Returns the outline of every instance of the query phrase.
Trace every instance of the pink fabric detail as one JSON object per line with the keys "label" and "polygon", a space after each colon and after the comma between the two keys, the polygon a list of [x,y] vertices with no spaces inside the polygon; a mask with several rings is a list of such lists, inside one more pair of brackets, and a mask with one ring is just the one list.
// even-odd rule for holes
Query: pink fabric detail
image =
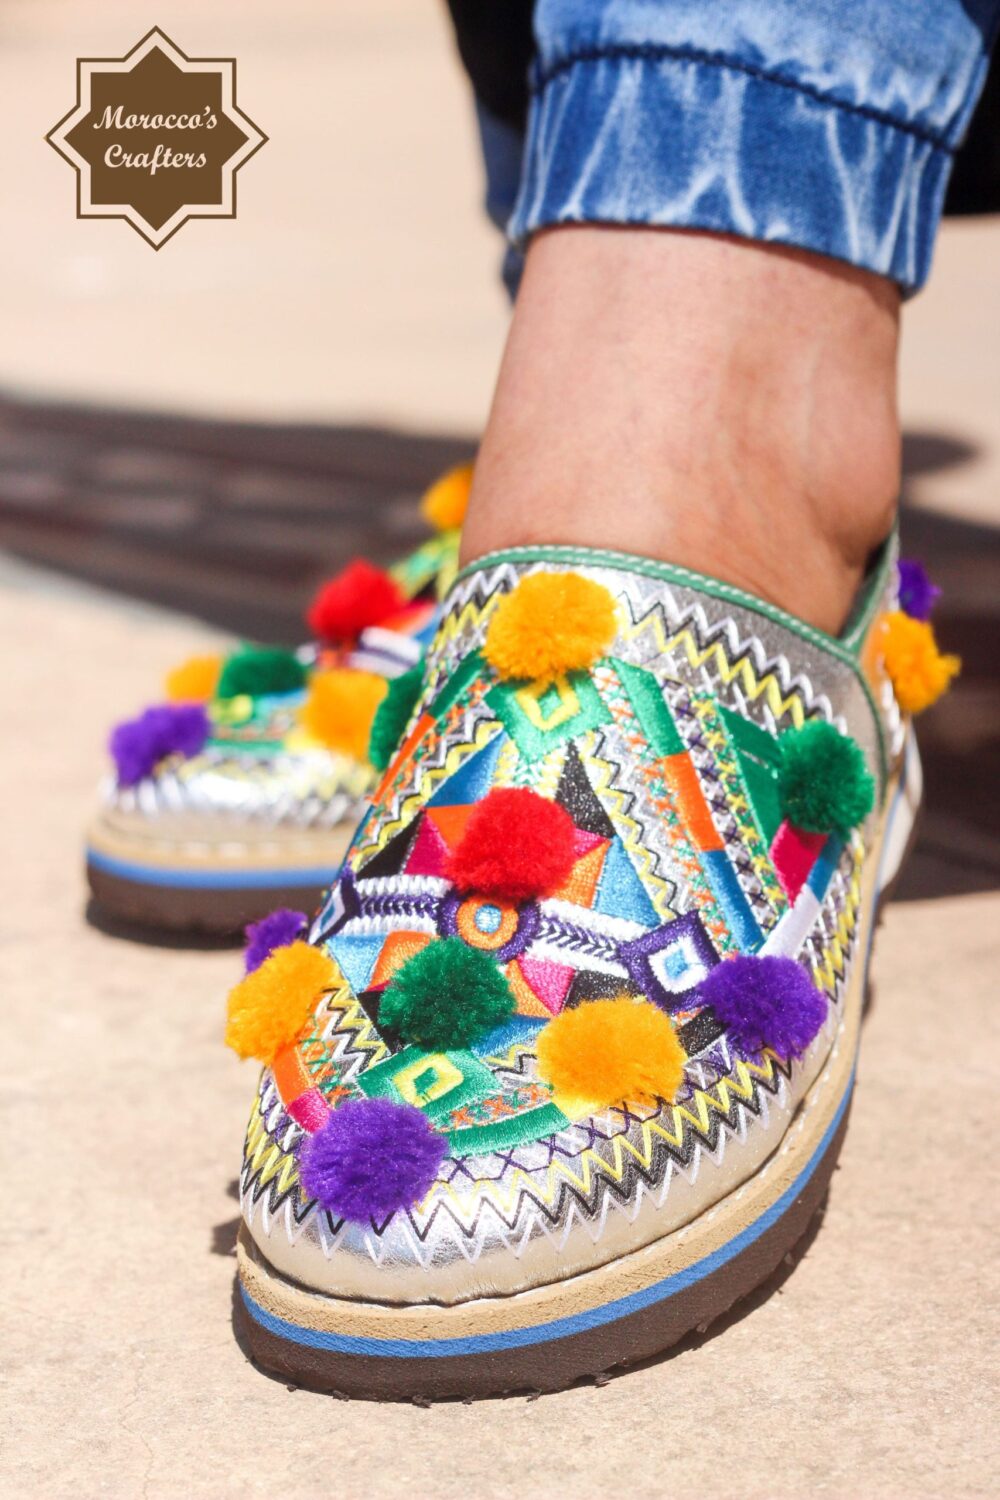
{"label": "pink fabric detail", "polygon": [[553,962],[522,957],[519,961],[521,971],[525,980],[542,1004],[555,1016],[562,1008],[575,972],[572,968]]}
{"label": "pink fabric detail", "polygon": [[314,1134],[321,1129],[330,1115],[330,1111],[320,1090],[315,1088],[297,1097],[285,1106],[288,1114],[302,1129]]}
{"label": "pink fabric detail", "polygon": [[424,818],[415,842],[406,863],[406,874],[440,877],[444,875],[444,866],[449,853],[448,848],[440,834],[428,819]]}
{"label": "pink fabric detail", "polygon": [[790,900],[794,900],[805,882],[826,841],[826,835],[807,832],[796,827],[786,820],[781,823],[771,845],[770,854],[782,885]]}
{"label": "pink fabric detail", "polygon": [[575,827],[574,834],[574,859],[578,859],[590,852],[599,845],[609,841],[602,837]]}

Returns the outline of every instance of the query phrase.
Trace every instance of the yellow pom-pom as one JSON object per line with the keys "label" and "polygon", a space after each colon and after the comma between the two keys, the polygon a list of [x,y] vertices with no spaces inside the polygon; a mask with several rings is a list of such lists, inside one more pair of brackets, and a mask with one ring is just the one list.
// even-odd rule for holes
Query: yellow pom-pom
{"label": "yellow pom-pom", "polygon": [[363,761],[367,759],[367,751],[375,713],[387,690],[387,682],[376,674],[344,668],[335,668],[315,673],[310,681],[308,697],[301,711],[302,726],[317,740],[329,747]]}
{"label": "yellow pom-pom", "polygon": [[242,1058],[254,1058],[269,1064],[282,1048],[291,1044],[309,1019],[321,993],[335,982],[335,966],[327,954],[303,941],[297,941],[275,950],[261,965],[233,988],[229,996],[225,1042]]}
{"label": "yellow pom-pom", "polygon": [[880,628],[883,658],[899,707],[907,714],[918,714],[933,704],[947,689],[951,681],[959,672],[961,663],[957,656],[942,654],[938,649],[930,623],[912,618],[900,610],[883,616]]}
{"label": "yellow pom-pom", "polygon": [[465,520],[473,474],[473,464],[467,464],[452,469],[431,485],[422,498],[420,508],[424,519],[438,531],[446,531],[461,527]]}
{"label": "yellow pom-pom", "polygon": [[591,1001],[564,1011],[543,1027],[536,1040],[539,1073],[558,1093],[608,1106],[627,1101],[648,1102],[658,1098],[672,1100],[682,1080],[685,1055],[669,1017],[654,1005],[624,995],[617,998]]}
{"label": "yellow pom-pom", "polygon": [[601,655],[615,637],[617,627],[614,598],[605,587],[574,573],[540,573],[527,576],[496,606],[485,638],[484,654],[503,679],[529,679],[548,683],[568,671],[587,668]]}
{"label": "yellow pom-pom", "polygon": [[215,696],[222,668],[222,657],[217,655],[202,655],[189,658],[168,673],[165,680],[166,696],[172,701],[207,702]]}

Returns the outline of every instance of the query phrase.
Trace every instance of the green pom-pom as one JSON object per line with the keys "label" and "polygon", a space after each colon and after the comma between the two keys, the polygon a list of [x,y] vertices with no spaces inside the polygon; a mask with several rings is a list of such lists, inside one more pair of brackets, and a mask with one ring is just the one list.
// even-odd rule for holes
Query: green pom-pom
{"label": "green pom-pom", "polygon": [[861,750],[853,739],[840,733],[832,724],[815,720],[781,734],[778,741],[780,755],[779,788],[785,818],[798,828],[808,832],[823,833],[834,831],[845,833],[863,821],[874,805],[875,786]]}
{"label": "green pom-pom", "polygon": [[372,726],[368,754],[371,764],[380,772],[387,768],[410,718],[423,684],[423,666],[419,663],[389,682],[388,689],[376,712]]}
{"label": "green pom-pom", "polygon": [[225,698],[240,695],[258,696],[298,691],[304,686],[306,679],[306,668],[291,651],[282,648],[246,647],[228,657],[223,666],[217,690],[218,697]]}
{"label": "green pom-pom", "polygon": [[430,943],[402,965],[383,994],[378,1017],[380,1024],[398,1032],[404,1039],[428,1050],[463,1048],[496,1027],[510,1015],[514,1007],[513,995],[503,974],[486,953],[467,947],[461,938],[453,937]]}

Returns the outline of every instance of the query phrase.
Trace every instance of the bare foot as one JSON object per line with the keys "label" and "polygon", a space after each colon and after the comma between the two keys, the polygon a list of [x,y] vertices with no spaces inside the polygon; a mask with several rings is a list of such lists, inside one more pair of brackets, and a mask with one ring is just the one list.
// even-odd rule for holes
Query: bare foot
{"label": "bare foot", "polygon": [[899,313],[899,292],[882,278],[812,254],[699,232],[583,226],[541,232],[532,242],[476,473],[463,542],[464,561],[504,547],[542,542],[611,547],[684,565],[736,584],[833,634],[842,628],[870,552],[891,529],[898,491],[900,451],[895,379]]}

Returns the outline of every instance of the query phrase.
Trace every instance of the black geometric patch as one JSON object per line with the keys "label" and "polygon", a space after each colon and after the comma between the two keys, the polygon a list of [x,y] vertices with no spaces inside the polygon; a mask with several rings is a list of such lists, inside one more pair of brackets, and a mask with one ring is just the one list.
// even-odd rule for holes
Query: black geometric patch
{"label": "black geometric patch", "polygon": [[693,1057],[714,1043],[722,1033],[724,1028],[719,1024],[710,1008],[706,1007],[679,1028],[677,1035],[688,1057]]}
{"label": "black geometric patch", "polygon": [[417,818],[389,840],[385,846],[360,868],[358,872],[359,877],[385,877],[399,874],[402,870],[420,826],[421,813]]}
{"label": "black geometric patch", "polygon": [[555,799],[569,812],[578,828],[601,838],[613,839],[615,835],[615,830],[592,788],[575,746],[569,744]]}
{"label": "black geometric patch", "polygon": [[629,979],[606,974],[598,971],[578,970],[571,983],[564,1004],[564,1008],[572,1008],[588,1001],[599,999],[614,998],[623,994],[638,994],[636,988]]}

